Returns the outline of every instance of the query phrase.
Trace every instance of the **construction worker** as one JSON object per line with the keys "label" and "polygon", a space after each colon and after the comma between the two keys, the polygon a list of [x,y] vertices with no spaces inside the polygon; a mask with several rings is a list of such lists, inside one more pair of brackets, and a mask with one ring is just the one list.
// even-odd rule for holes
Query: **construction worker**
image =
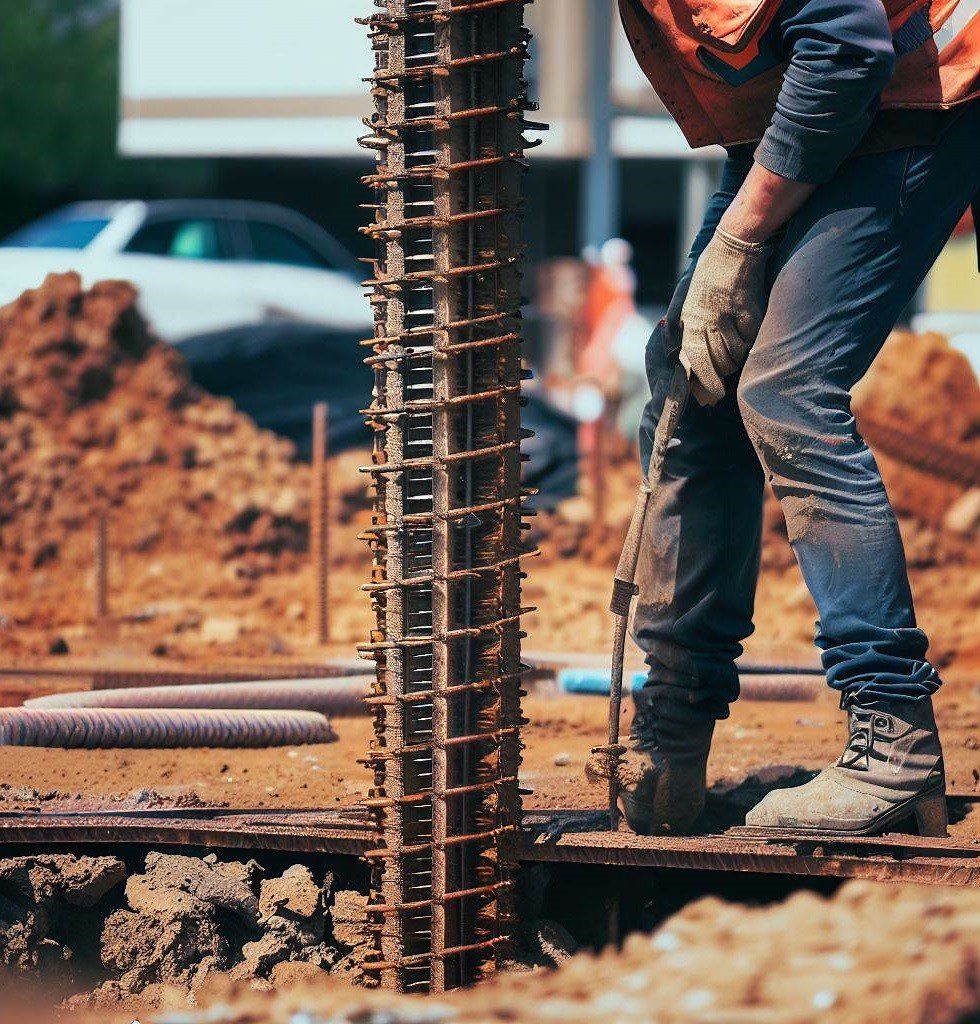
{"label": "construction worker", "polygon": [[[633,632],[651,668],[619,773],[626,821],[639,833],[692,831],[704,805],[706,766],[713,729],[739,694],[735,658],[750,632],[759,564],[763,486],[767,478],[781,503],[791,543],[819,613],[816,638],[828,680],[847,715],[849,739],[839,760],[802,787],[771,791],[747,816],[747,826],[812,834],[877,834],[914,815],[922,835],[945,835],[946,813],[942,753],[931,701],[941,679],[927,657],[927,638],[916,622],[900,533],[873,456],[854,426],[848,392],[866,371],[980,187],[980,20],[975,1],[946,0],[619,0],[623,23],[640,65],[692,145],[723,144],[730,155],[665,320],[647,344],[647,369],[652,395],[640,434],[644,468],[672,370],[679,357],[689,369],[692,392],[646,521]],[[952,41],[938,47],[936,37],[946,17]]]}

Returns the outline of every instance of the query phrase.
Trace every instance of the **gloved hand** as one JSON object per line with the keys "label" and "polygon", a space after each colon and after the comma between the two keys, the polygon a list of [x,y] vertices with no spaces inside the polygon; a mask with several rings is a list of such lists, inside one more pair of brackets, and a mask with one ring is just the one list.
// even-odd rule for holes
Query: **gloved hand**
{"label": "gloved hand", "polygon": [[725,396],[724,378],[738,371],[744,363],[760,329],[765,310],[765,271],[774,244],[746,242],[718,228],[698,260],[681,313],[683,335],[681,358],[691,375],[692,392],[702,405],[714,405]]}

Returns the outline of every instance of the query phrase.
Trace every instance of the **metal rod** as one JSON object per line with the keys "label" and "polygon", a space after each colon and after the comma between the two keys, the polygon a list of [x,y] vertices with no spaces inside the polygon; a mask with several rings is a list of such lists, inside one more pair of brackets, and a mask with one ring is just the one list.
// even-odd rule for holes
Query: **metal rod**
{"label": "metal rod", "polygon": [[101,625],[107,621],[109,613],[108,602],[108,517],[104,511],[100,511],[97,516],[94,545],[94,610],[96,622]]}
{"label": "metal rod", "polygon": [[592,519],[591,530],[595,537],[601,536],[605,522],[606,498],[606,481],[605,477],[609,423],[605,400],[603,400],[603,411],[593,424],[592,441],[589,463],[589,474],[591,490]]}
{"label": "metal rod", "polygon": [[314,570],[314,585],[311,605],[312,631],[317,644],[327,644],[329,637],[328,587],[329,575],[328,563],[329,555],[329,504],[327,463],[329,440],[329,410],[327,402],[317,402],[313,408],[311,484],[310,544]]}

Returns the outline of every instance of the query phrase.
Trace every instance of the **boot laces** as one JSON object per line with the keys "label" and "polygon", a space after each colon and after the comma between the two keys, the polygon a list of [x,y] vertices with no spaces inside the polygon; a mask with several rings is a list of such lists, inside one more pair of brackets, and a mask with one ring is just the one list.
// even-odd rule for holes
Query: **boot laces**
{"label": "boot laces", "polygon": [[838,763],[840,767],[861,771],[869,771],[871,758],[881,761],[887,761],[888,757],[877,748],[878,741],[891,742],[891,721],[889,717],[881,713],[852,706],[849,710],[849,738],[848,743]]}

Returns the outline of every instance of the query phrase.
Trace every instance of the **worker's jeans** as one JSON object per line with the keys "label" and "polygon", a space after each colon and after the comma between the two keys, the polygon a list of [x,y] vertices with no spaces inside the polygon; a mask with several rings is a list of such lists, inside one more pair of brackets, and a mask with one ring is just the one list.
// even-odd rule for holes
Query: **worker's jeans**
{"label": "worker's jeans", "polygon": [[[980,102],[951,124],[938,145],[851,158],[828,184],[821,186],[788,225],[773,257],[768,311],[736,388],[714,409],[689,402],[666,462],[663,482],[652,498],[637,578],[639,593],[632,633],[651,666],[645,696],[657,719],[680,723],[728,717],[728,704],[739,695],[734,661],[750,633],[759,563],[764,478],[770,481],[786,519],[790,541],[819,613],[816,638],[830,686],[862,703],[882,697],[907,700],[923,698],[940,687],[939,675],[926,658],[928,640],[916,624],[901,537],[872,454],[856,429],[848,392],[864,375],[980,186]],[[647,348],[647,370],[652,394],[640,430],[641,460],[645,470],[670,371],[680,345],[680,331],[657,329]]]}

